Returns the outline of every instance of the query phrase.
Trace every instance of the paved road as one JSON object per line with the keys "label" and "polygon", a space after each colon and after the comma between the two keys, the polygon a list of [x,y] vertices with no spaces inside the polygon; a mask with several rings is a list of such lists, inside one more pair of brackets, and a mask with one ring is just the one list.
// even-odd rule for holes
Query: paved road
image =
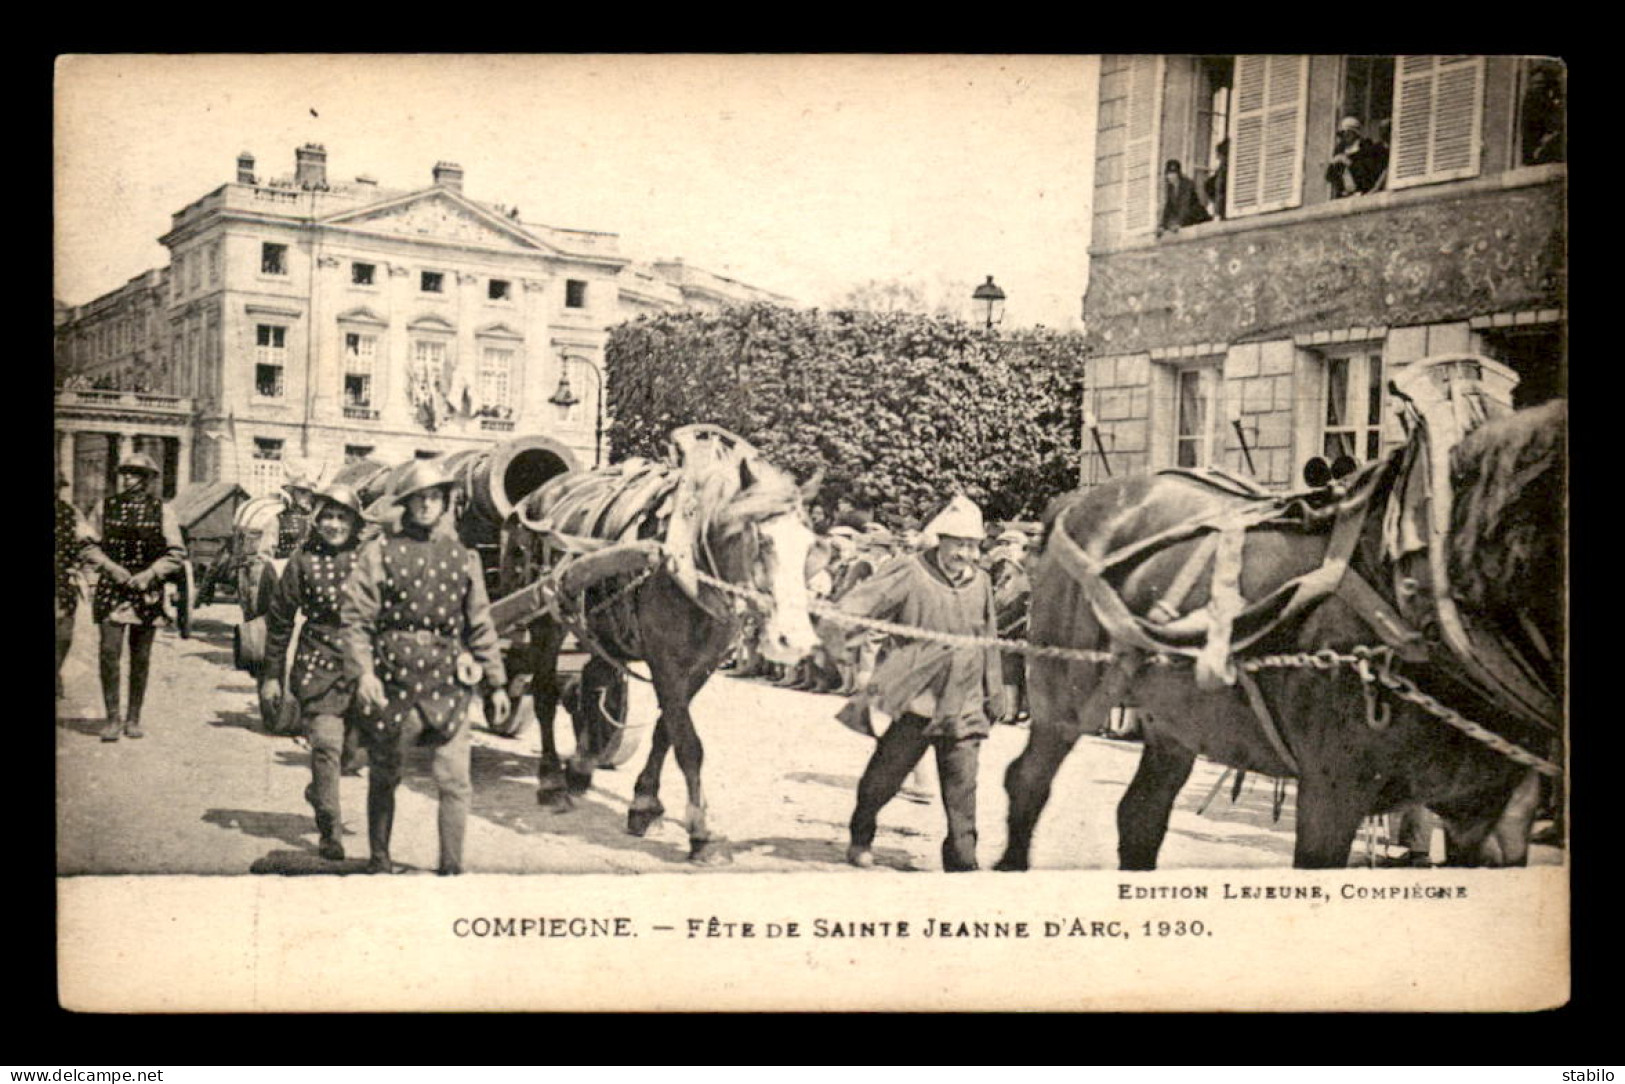
{"label": "paved road", "polygon": [[[73,651],[64,669],[65,699],[57,703],[59,873],[356,873],[365,859],[365,778],[345,777],[341,786],[349,860],[332,864],[317,857],[315,826],[302,794],[309,777],[308,752],[294,740],[261,732],[250,679],[231,665],[232,606],[204,608],[192,640],[161,632],[155,648],[144,740],[103,744],[93,630],[83,609]],[[851,871],[842,861],[855,787],[873,744],[832,719],[840,700],[719,675],[697,697],[693,708],[705,745],[705,776],[713,826],[733,841],[736,871]],[[640,839],[624,833],[625,816],[642,752],[623,768],[598,772],[592,790],[568,814],[546,812],[534,801],[538,738],[533,724],[514,740],[476,731],[473,748],[474,800],[466,851],[471,872],[688,872],[684,782],[673,760],[667,763],[660,797],[671,814]],[[1292,821],[1290,796],[1278,823],[1272,817],[1269,781],[1252,776],[1235,804],[1226,790],[1201,816],[1195,811],[1217,782],[1222,769],[1201,761],[1177,804],[1161,860],[1162,868],[1283,868],[1290,865]],[[1036,868],[1115,869],[1114,807],[1138,760],[1138,745],[1085,737],[1059,775],[1032,854]],[[943,827],[940,808],[896,800],[884,810],[874,853],[882,870],[937,870]],[[996,862],[1004,840],[1002,772],[1026,742],[1025,730],[999,726],[982,751],[978,817],[982,865]],[[415,868],[432,869],[436,861],[433,785],[422,775],[403,784],[398,804],[394,857]],[[633,684],[631,722],[653,720],[655,702],[647,684]],[[1560,862],[1556,850],[1537,847],[1536,863]]]}

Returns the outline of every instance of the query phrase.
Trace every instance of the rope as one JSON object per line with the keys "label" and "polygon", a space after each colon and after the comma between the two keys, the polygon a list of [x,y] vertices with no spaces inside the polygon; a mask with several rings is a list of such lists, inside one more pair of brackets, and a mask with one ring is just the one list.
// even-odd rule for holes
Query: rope
{"label": "rope", "polygon": [[[1561,777],[1561,767],[1524,749],[1486,727],[1464,717],[1420,689],[1412,680],[1391,670],[1391,653],[1388,648],[1360,645],[1346,654],[1327,647],[1314,652],[1262,655],[1234,660],[1239,668],[1250,673],[1271,669],[1311,669],[1328,672],[1344,667],[1352,668],[1364,682],[1377,684],[1510,759],[1547,776]],[[991,637],[939,632],[846,613],[826,603],[808,603],[809,612],[828,621],[907,638],[942,643],[955,647],[998,650],[1032,657],[1098,664],[1110,663],[1117,657],[1111,651],[1014,642]],[[718,589],[759,604],[769,600],[757,591],[732,584],[700,571],[699,579]],[[1145,655],[1145,663],[1169,667],[1179,661],[1176,656],[1158,653]]]}

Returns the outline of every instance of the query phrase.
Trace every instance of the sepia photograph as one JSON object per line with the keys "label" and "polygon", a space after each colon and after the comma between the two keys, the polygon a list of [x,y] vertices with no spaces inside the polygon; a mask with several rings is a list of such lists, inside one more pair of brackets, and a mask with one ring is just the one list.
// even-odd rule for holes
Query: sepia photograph
{"label": "sepia photograph", "polygon": [[88,54],[57,57],[53,98],[56,880],[58,1003],[84,1013],[551,1011],[1541,1011],[1570,1000],[1566,63],[1543,55],[1097,55],[623,54]]}

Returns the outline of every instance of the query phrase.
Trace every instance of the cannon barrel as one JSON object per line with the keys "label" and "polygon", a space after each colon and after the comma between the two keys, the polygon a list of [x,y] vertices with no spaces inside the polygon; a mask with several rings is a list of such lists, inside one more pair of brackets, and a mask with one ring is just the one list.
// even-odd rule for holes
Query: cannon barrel
{"label": "cannon barrel", "polygon": [[[525,497],[557,474],[578,469],[576,458],[566,446],[545,436],[517,437],[490,448],[461,450],[445,457],[440,464],[453,481],[461,499],[455,503],[460,510],[459,529],[466,543],[495,543],[506,518]],[[389,495],[401,475],[411,467],[413,460],[393,465],[363,458],[342,468],[332,479],[354,487],[370,519],[383,520],[393,511],[394,503]]]}

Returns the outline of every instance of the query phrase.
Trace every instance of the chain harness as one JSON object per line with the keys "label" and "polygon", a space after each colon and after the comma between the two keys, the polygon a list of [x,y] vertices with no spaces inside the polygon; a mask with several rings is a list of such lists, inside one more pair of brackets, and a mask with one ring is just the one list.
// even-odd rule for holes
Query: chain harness
{"label": "chain harness", "polygon": [[[1234,660],[1237,667],[1250,673],[1273,669],[1308,669],[1329,672],[1344,666],[1353,669],[1362,682],[1370,712],[1378,712],[1385,726],[1387,705],[1376,702],[1378,686],[1415,705],[1507,758],[1547,776],[1562,776],[1561,767],[1526,750],[1484,726],[1466,718],[1420,689],[1412,680],[1394,671],[1392,648],[1360,645],[1344,653],[1327,647],[1314,652],[1262,655]],[[1111,663],[1118,657],[1112,652],[1095,649],[1019,643],[989,637],[937,632],[881,620],[848,614],[828,604],[810,603],[809,612],[824,619],[890,635],[942,643],[952,647],[987,648],[1038,658],[1095,664]],[[732,584],[700,571],[700,581],[760,606],[766,597],[755,591]],[[1146,654],[1144,661],[1152,665],[1168,667],[1180,662],[1179,657],[1163,653]]]}

